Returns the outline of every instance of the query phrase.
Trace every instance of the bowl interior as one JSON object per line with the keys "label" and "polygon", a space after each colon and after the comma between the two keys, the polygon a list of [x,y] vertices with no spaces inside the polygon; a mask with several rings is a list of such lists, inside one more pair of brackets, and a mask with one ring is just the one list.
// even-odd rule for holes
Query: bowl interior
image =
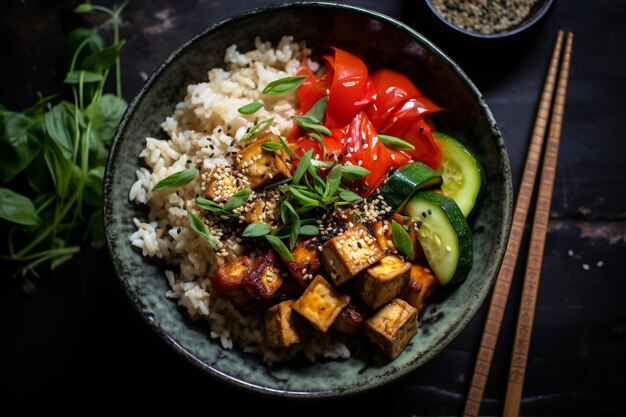
{"label": "bowl interior", "polygon": [[[497,126],[481,95],[455,64],[413,30],[387,17],[350,6],[308,3],[285,5],[249,12],[211,27],[181,47],[158,68],[129,107],[119,128],[109,161],[105,182],[105,225],[110,252],[118,276],[140,313],[157,333],[193,363],[227,382],[259,392],[297,397],[306,396],[326,397],[357,392],[383,384],[420,366],[444,348],[469,322],[489,292],[502,260],[510,223],[512,196],[508,158]],[[289,363],[267,367],[259,357],[244,353],[238,349],[224,350],[208,335],[208,326],[192,322],[174,301],[166,299],[167,283],[163,276],[164,265],[146,259],[131,247],[128,237],[134,232],[133,217],[146,218],[146,211],[128,201],[128,192],[135,179],[135,171],[144,164],[138,155],[144,147],[146,136],[166,139],[159,126],[184,96],[187,85],[205,80],[208,69],[222,65],[225,49],[236,42],[240,51],[253,49],[255,36],[275,42],[284,34],[290,34],[314,48],[326,45],[337,45],[362,56],[371,68],[387,66],[407,74],[431,99],[450,110],[437,117],[438,129],[456,136],[476,153],[484,166],[488,181],[488,188],[481,206],[471,223],[474,234],[474,268],[464,284],[442,295],[421,317],[419,333],[396,360],[388,362],[370,349],[355,353],[349,360]]]}

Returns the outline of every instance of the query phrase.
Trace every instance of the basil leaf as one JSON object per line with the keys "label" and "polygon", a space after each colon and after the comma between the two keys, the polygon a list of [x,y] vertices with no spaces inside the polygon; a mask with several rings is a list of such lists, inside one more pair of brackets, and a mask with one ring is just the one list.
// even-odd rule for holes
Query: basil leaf
{"label": "basil leaf", "polygon": [[80,70],[78,71],[74,71],[68,72],[65,79],[64,78],[64,83],[73,84],[79,84],[81,77],[82,72],[82,81],[85,83],[97,82],[105,80],[103,74],[91,71]]}
{"label": "basil leaf", "polygon": [[342,165],[342,179],[349,182],[357,180],[365,177],[370,174],[370,171],[362,167],[355,165]]}
{"label": "basil leaf", "polygon": [[259,237],[264,236],[270,233],[269,227],[264,223],[251,223],[246,227],[242,233],[242,237]]}
{"label": "basil leaf", "polygon": [[394,220],[392,220],[392,236],[393,242],[397,249],[408,257],[413,259],[414,253],[414,249],[412,240],[409,235],[407,231],[398,223]]}
{"label": "basil leaf", "polygon": [[185,185],[191,182],[196,176],[199,171],[195,168],[191,168],[172,174],[158,182],[152,189],[153,192],[160,191]]}
{"label": "basil leaf", "polygon": [[[98,51],[104,49],[105,45],[104,40],[100,37],[96,31],[83,27],[79,27],[70,31],[64,38],[61,45],[61,61],[64,72],[69,71],[75,54],[78,52],[75,62],[74,69],[83,69],[82,64],[86,57],[92,55]],[[77,50],[80,46],[80,51]]]}
{"label": "basil leaf", "polygon": [[256,112],[262,108],[263,108],[263,103],[261,102],[252,102],[237,109],[238,112],[245,115],[250,115]]}
{"label": "basil leaf", "polygon": [[362,197],[352,191],[351,190],[341,189],[339,193],[339,198],[344,201],[351,203],[357,203],[362,201],[363,199]]}
{"label": "basil leaf", "polygon": [[45,135],[43,126],[38,120],[24,115],[20,113],[3,110],[0,110],[0,181],[6,183],[12,179],[15,175],[27,168],[36,156],[41,153],[43,139]]}
{"label": "basil leaf", "polygon": [[316,102],[310,110],[305,115],[310,118],[313,123],[320,123],[324,117],[328,100],[327,95]]}
{"label": "basil leaf", "polygon": [[91,123],[91,137],[90,146],[96,146],[98,141],[106,145],[110,145],[120,121],[126,109],[127,105],[126,101],[112,94],[105,94],[98,100],[89,105],[84,113]]}
{"label": "basil leaf", "polygon": [[317,226],[311,225],[304,225],[300,227],[300,235],[305,236],[315,236],[319,235],[319,229]]}
{"label": "basil leaf", "polygon": [[23,225],[36,225],[39,221],[39,217],[35,209],[32,201],[28,198],[9,189],[0,187],[0,200],[3,204],[0,204],[0,218],[7,220],[11,222]]}
{"label": "basil leaf", "polygon": [[73,155],[73,139],[75,134],[74,129],[74,117],[72,113],[73,104],[62,102],[55,106],[48,112],[44,115],[44,125],[49,137],[56,143],[66,159],[71,159]]}
{"label": "basil leaf", "polygon": [[257,137],[267,129],[272,123],[275,117],[271,117],[260,122],[256,125],[249,129],[247,133],[243,136],[240,142],[246,142],[251,140]]}
{"label": "basil leaf", "polygon": [[293,262],[294,260],[293,256],[291,253],[281,240],[275,236],[269,235],[265,235],[266,239],[273,248],[279,255],[284,260]]}
{"label": "basil leaf", "polygon": [[187,211],[188,217],[188,222],[192,230],[209,242],[210,246],[217,251],[218,248],[213,236],[210,235],[206,227],[206,226],[200,218],[191,212]]}
{"label": "basil leaf", "polygon": [[272,142],[266,142],[262,144],[262,148],[264,151],[273,152],[274,152],[284,148],[282,143]]}
{"label": "basil leaf", "polygon": [[399,138],[392,136],[381,134],[377,135],[379,141],[383,143],[385,146],[396,149],[401,150],[414,150],[415,146]]}
{"label": "basil leaf", "polygon": [[90,170],[87,174],[85,180],[85,187],[83,193],[83,201],[88,204],[94,207],[100,207],[102,203],[102,193],[104,170],[105,170],[104,166],[99,166]]}
{"label": "basil leaf", "polygon": [[335,195],[339,188],[341,182],[342,174],[342,165],[335,165],[331,170],[326,180],[325,187],[323,195],[323,198],[326,199]]}
{"label": "basil leaf", "polygon": [[294,173],[293,178],[293,183],[298,184],[306,172],[311,162],[313,154],[313,150],[311,149],[304,154],[299,163]]}
{"label": "basil leaf", "polygon": [[112,67],[120,55],[121,49],[124,45],[126,41],[122,40],[120,42],[96,52],[86,57],[81,66],[82,68],[93,69],[96,71],[104,71]]}
{"label": "basil leaf", "polygon": [[279,79],[271,82],[262,90],[261,94],[272,95],[280,95],[289,93],[297,89],[307,78],[307,76],[292,76]]}
{"label": "basil leaf", "polygon": [[237,192],[230,198],[228,200],[223,207],[223,210],[227,211],[231,211],[236,208],[237,208],[246,204],[249,197],[251,193],[251,188],[245,188]]}

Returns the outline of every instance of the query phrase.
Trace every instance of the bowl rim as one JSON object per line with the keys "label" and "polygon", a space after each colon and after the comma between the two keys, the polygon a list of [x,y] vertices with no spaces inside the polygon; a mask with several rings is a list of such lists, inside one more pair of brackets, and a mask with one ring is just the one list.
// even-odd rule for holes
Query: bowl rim
{"label": "bowl rim", "polygon": [[432,4],[431,0],[423,0],[430,11],[437,19],[448,27],[456,32],[474,39],[482,39],[486,40],[505,39],[512,37],[520,33],[525,31],[540,21],[549,11],[555,2],[555,0],[546,0],[542,7],[533,15],[531,19],[509,31],[491,34],[483,34],[464,29],[454,24],[445,18]]}
{"label": "bowl rim", "polygon": [[163,329],[155,319],[153,314],[146,311],[145,305],[123,275],[124,267],[122,261],[116,255],[118,240],[114,239],[108,229],[109,220],[112,216],[111,191],[113,187],[111,172],[115,171],[115,160],[119,150],[121,139],[131,117],[148,92],[159,79],[166,68],[191,46],[209,34],[229,24],[269,12],[301,8],[318,8],[354,12],[372,17],[406,32],[437,56],[461,78],[477,101],[489,123],[491,132],[502,155],[503,169],[506,173],[503,185],[507,202],[504,213],[502,232],[498,237],[501,242],[498,248],[498,263],[493,266],[496,272],[499,268],[503,259],[512,219],[512,184],[510,165],[503,138],[498,128],[494,117],[483,96],[475,85],[456,63],[429,40],[408,25],[382,13],[358,6],[322,1],[294,1],[286,3],[263,6],[244,11],[216,22],[192,37],[176,48],[152,73],[128,106],[118,126],[107,161],[103,192],[104,225],[108,251],[118,279],[138,313],[149,327],[169,345],[189,362],[218,380],[228,385],[266,396],[297,399],[334,398],[362,393],[382,386],[414,371],[437,355],[454,340],[475,316],[489,294],[495,282],[498,273],[493,274],[490,280],[484,287],[485,294],[481,302],[470,304],[464,314],[456,321],[456,325],[443,334],[437,349],[430,350],[417,359],[396,370],[392,373],[365,384],[353,384],[349,388],[318,391],[308,391],[286,390],[249,382],[239,377],[228,374],[217,367],[204,362],[191,351],[186,348],[172,335]]}

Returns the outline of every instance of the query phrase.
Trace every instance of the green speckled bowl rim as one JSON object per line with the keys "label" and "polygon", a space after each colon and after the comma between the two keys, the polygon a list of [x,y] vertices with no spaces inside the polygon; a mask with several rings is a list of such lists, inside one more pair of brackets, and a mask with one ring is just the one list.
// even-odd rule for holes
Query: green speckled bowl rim
{"label": "green speckled bowl rim", "polygon": [[[432,43],[416,31],[403,23],[381,13],[356,6],[326,2],[293,2],[283,4],[260,7],[225,19],[209,27],[201,33],[193,37],[178,48],[154,71],[128,107],[117,130],[108,160],[104,184],[104,220],[108,249],[119,280],[137,310],[148,325],[170,346],[192,364],[220,380],[230,385],[264,395],[292,398],[330,398],[361,393],[386,384],[415,370],[441,352],[469,323],[488,295],[494,283],[503,258],[510,229],[512,212],[512,187],[509,162],[504,142],[495,120],[482,95],[462,69]],[[293,8],[298,7],[323,8],[330,10],[340,10],[365,14],[406,32],[438,57],[462,79],[477,101],[490,126],[492,136],[496,141],[496,146],[501,157],[502,169],[505,175],[503,179],[503,196],[504,217],[496,245],[497,249],[493,256],[495,260],[488,268],[488,278],[481,282],[478,294],[470,299],[463,313],[443,335],[435,347],[402,368],[385,373],[376,379],[361,383],[348,384],[344,389],[312,391],[285,390],[252,383],[228,374],[216,367],[203,362],[160,326],[152,314],[147,312],[140,297],[126,280],[123,274],[122,260],[115,256],[117,245],[131,245],[127,239],[115,240],[109,230],[112,203],[110,198],[113,182],[109,174],[115,165],[119,151],[120,139],[136,108],[142,101],[146,94],[159,79],[162,72],[188,48],[192,47],[199,39],[231,23],[270,11]]]}

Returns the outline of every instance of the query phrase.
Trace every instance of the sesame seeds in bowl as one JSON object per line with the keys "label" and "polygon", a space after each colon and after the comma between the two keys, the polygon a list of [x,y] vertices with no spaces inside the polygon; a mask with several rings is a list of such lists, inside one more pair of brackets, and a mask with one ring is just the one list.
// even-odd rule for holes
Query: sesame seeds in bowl
{"label": "sesame seeds in bowl", "polygon": [[549,10],[554,2],[553,0],[499,0],[495,1],[477,0],[425,0],[427,11],[446,27],[460,36],[476,39],[496,39],[509,38],[526,31],[542,20]]}

